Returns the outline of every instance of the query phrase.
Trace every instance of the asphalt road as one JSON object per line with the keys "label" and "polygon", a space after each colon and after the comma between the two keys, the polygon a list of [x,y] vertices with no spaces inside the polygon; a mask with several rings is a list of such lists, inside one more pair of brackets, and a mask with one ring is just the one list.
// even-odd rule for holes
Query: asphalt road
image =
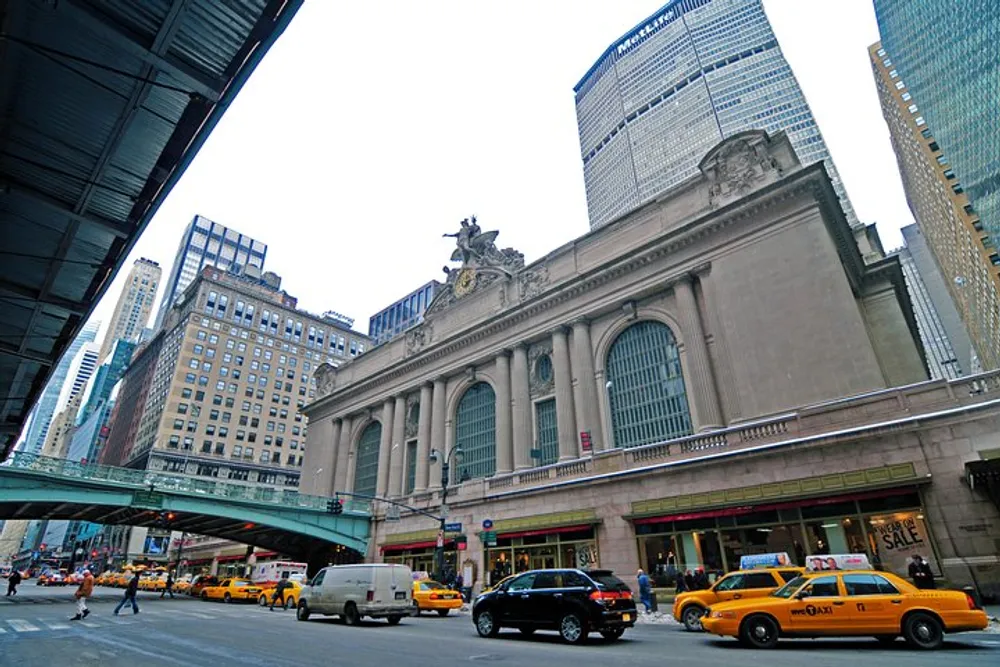
{"label": "asphalt road", "polygon": [[[160,599],[157,594],[140,594],[140,615],[125,609],[119,618],[111,615],[122,591],[101,588],[90,602],[91,614],[84,622],[69,622],[74,612],[71,588],[40,589],[29,583],[14,601],[0,597],[0,667],[55,667],[99,666],[104,667],[219,667],[236,664],[245,667],[304,667],[335,665],[355,667],[443,667],[484,663],[525,667],[606,667],[610,664],[662,666],[666,662],[692,667],[727,666],[735,663],[760,664],[765,655],[741,647],[734,641],[683,632],[676,626],[642,625],[628,631],[619,642],[606,643],[598,636],[583,647],[562,645],[555,634],[540,633],[529,639],[507,631],[494,640],[478,638],[468,613],[446,617],[428,616],[406,619],[396,628],[375,620],[356,628],[323,618],[298,623],[291,611],[271,612],[260,607],[204,602],[188,598]],[[931,655],[912,651],[901,641],[886,649],[873,640],[787,641],[766,654],[766,663],[777,666],[838,666],[861,659],[867,667],[933,664],[937,667],[974,667],[1000,664],[1000,634],[972,633],[950,637],[945,648]]]}

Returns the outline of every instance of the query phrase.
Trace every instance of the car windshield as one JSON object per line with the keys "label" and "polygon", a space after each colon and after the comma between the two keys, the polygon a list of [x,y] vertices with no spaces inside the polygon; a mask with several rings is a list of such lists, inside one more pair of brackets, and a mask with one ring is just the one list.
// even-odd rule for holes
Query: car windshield
{"label": "car windshield", "polygon": [[251,584],[247,581],[235,581],[231,584],[236,587],[245,587]]}
{"label": "car windshield", "polygon": [[589,572],[588,576],[601,587],[611,591],[620,591],[629,590],[629,587],[620,579],[609,572]]}
{"label": "car windshield", "polygon": [[805,577],[800,576],[793,579],[771,594],[772,596],[785,599],[791,598],[807,581]]}

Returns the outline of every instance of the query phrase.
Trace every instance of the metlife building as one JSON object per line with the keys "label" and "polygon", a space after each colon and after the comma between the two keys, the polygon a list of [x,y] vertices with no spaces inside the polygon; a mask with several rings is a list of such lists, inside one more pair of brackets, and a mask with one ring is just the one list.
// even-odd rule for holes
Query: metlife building
{"label": "metlife building", "polygon": [[849,222],[856,227],[857,218],[804,96],[778,44],[760,0],[673,0],[612,44],[574,88],[591,229],[602,226],[698,173],[698,161],[723,138],[748,129],[785,130],[803,165],[824,160]]}

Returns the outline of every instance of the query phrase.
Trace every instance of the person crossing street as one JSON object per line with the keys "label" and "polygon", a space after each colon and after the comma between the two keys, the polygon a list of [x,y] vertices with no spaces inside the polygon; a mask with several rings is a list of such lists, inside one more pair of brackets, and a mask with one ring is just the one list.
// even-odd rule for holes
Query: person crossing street
{"label": "person crossing street", "polygon": [[21,582],[22,578],[20,572],[16,569],[14,569],[9,576],[8,581],[7,597],[17,594],[17,587]]}
{"label": "person crossing street", "polygon": [[270,611],[273,611],[275,603],[279,600],[281,608],[284,609],[286,605],[284,591],[288,589],[292,586],[287,577],[282,577],[278,582],[271,600]]}
{"label": "person crossing street", "polygon": [[87,617],[90,613],[86,603],[88,598],[93,594],[94,584],[94,577],[88,568],[83,571],[83,578],[77,590],[74,595],[77,601],[77,614],[69,620],[74,621],[78,621]]}
{"label": "person crossing street", "polygon": [[133,573],[126,586],[123,598],[115,608],[113,614],[117,616],[122,608],[127,604],[131,606],[133,610],[133,614],[139,614],[139,608],[137,602],[137,594],[139,578],[137,574]]}

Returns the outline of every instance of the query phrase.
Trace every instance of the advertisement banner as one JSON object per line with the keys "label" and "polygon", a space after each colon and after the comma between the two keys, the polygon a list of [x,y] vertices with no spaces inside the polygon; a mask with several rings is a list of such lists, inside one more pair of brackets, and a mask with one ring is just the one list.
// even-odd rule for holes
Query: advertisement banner
{"label": "advertisement banner", "polygon": [[836,555],[826,555],[810,556],[806,558],[806,570],[810,571],[871,569],[870,563],[866,554],[838,554]]}
{"label": "advertisement banner", "polygon": [[873,552],[878,558],[885,569],[906,576],[909,560],[913,554],[919,554],[929,562],[933,571],[940,572],[936,562],[927,531],[922,516],[911,513],[880,517],[871,517],[869,521],[869,537]]}
{"label": "advertisement banner", "polygon": [[786,552],[772,553],[744,555],[740,558],[739,569],[745,570],[768,567],[779,567],[788,566],[793,563]]}

